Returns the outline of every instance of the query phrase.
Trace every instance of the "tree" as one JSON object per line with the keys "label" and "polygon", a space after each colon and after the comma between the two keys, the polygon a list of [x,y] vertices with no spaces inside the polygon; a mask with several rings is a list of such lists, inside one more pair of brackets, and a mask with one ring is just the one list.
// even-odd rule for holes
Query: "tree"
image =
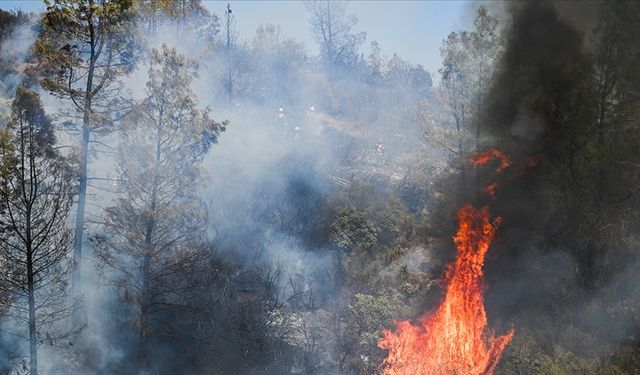
{"label": "tree", "polygon": [[229,112],[232,110],[235,100],[251,91],[252,86],[250,70],[252,63],[250,59],[250,53],[248,44],[238,40],[238,33],[236,28],[235,17],[229,4],[227,4],[222,23],[222,43],[216,45],[216,52],[219,52],[224,62],[218,72],[218,78],[222,88],[222,95],[227,102],[227,108]]}
{"label": "tree", "polygon": [[37,94],[25,88],[19,87],[13,104],[11,120],[7,128],[3,130],[0,152],[1,163],[0,208],[0,241],[3,249],[0,253],[0,264],[7,268],[0,272],[0,284],[12,296],[9,300],[17,318],[27,324],[30,353],[30,374],[38,374],[37,352],[41,328],[67,316],[71,306],[66,304],[65,291],[73,264],[70,256],[72,236],[65,224],[73,201],[73,174],[69,162],[54,149],[55,137],[52,124],[43,111]]}
{"label": "tree", "polygon": [[[473,53],[474,63],[474,69],[477,76],[477,106],[478,116],[482,116],[483,110],[483,97],[489,81],[492,75],[492,70],[494,63],[500,52],[501,42],[498,31],[498,19],[487,12],[486,6],[482,5],[478,8],[474,22],[475,30],[471,34],[471,45]],[[481,121],[476,121],[476,152],[479,151],[479,145],[481,132],[480,127]]]}
{"label": "tree", "polygon": [[125,118],[124,140],[119,151],[117,166],[121,174],[123,195],[115,200],[113,206],[106,209],[104,233],[96,237],[97,256],[117,273],[117,282],[126,301],[134,305],[137,311],[136,321],[139,329],[139,359],[141,371],[147,368],[147,341],[149,334],[161,324],[160,313],[184,303],[184,294],[197,288],[187,281],[198,279],[191,276],[200,267],[206,239],[205,233],[206,209],[197,195],[198,166],[227,123],[217,122],[210,118],[208,109],[198,110],[195,96],[189,86],[196,74],[196,64],[164,45],[161,50],[153,50],[147,85],[147,96],[131,115]]}
{"label": "tree", "polygon": [[331,226],[331,236],[332,240],[337,246],[346,251],[368,251],[378,243],[377,235],[375,227],[369,221],[363,213],[352,209],[342,209],[338,212],[338,216]]}
{"label": "tree", "polygon": [[420,93],[427,94],[433,83],[430,74],[424,68],[421,64],[417,64],[417,65],[411,68],[409,72],[409,80],[412,88],[416,89]]}
{"label": "tree", "polygon": [[442,59],[442,67],[439,71],[441,77],[440,84],[435,93],[435,108],[421,112],[425,137],[428,141],[433,142],[446,149],[458,162],[457,168],[460,172],[461,186],[466,186],[467,181],[465,164],[459,161],[469,149],[470,145],[468,122],[472,115],[473,79],[472,60],[470,54],[471,39],[468,32],[451,32],[443,42],[440,51]]}
{"label": "tree", "polygon": [[186,31],[188,34],[196,35],[202,39],[206,40],[210,43],[214,42],[220,31],[220,26],[218,17],[214,14],[210,14],[208,10],[203,6],[201,0],[136,0],[140,9],[139,16],[144,26],[146,32],[154,35],[167,21],[171,22],[175,22],[176,30],[178,36]]}
{"label": "tree", "polygon": [[[398,293],[392,290],[384,290],[378,295],[356,293],[352,301],[347,308],[345,334],[345,349],[361,355],[350,357],[343,366],[355,373],[368,374],[376,372],[383,358],[377,346],[383,327],[389,326],[401,305]],[[371,358],[368,353],[372,353],[376,356]]]}
{"label": "tree", "polygon": [[602,5],[600,17],[594,30],[593,39],[595,48],[593,53],[594,67],[591,82],[595,89],[597,97],[597,114],[594,125],[597,130],[595,136],[595,150],[600,157],[597,168],[598,174],[596,185],[598,201],[607,198],[606,189],[608,172],[614,172],[618,163],[614,157],[608,156],[617,153],[610,146],[618,136],[626,137],[625,133],[632,127],[640,100],[640,92],[638,88],[640,81],[640,75],[636,67],[640,57],[640,50],[637,46],[637,39],[640,35],[640,28],[634,17],[640,10],[637,4],[620,2]]}
{"label": "tree", "polygon": [[234,94],[234,89],[233,58],[233,54],[232,50],[235,45],[237,37],[237,32],[235,29],[235,19],[229,4],[227,5],[224,16],[225,51],[226,67],[226,77],[224,83],[224,87],[227,94],[229,109],[231,109],[231,104]]}
{"label": "tree", "polygon": [[[444,42],[440,51],[443,61],[443,65],[439,72],[441,75],[441,84],[447,96],[447,104],[450,114],[454,121],[457,132],[462,133],[470,114],[471,108],[470,104],[471,78],[471,63],[469,53],[470,38],[468,32],[457,33],[452,31]],[[460,142],[458,152],[464,152],[463,146]]]}
{"label": "tree", "polygon": [[370,49],[371,51],[367,58],[366,63],[366,82],[373,84],[379,83],[382,79],[382,70],[384,63],[382,60],[380,47],[378,41],[372,41],[370,45]]}
{"label": "tree", "polygon": [[176,17],[178,13],[176,7],[174,7],[176,0],[138,0],[137,3],[140,9],[139,19],[144,26],[145,31],[154,34],[162,24],[165,19],[172,19]]}
{"label": "tree", "polygon": [[320,46],[321,54],[329,74],[329,78],[334,78],[335,68],[339,66],[347,66],[354,65],[358,59],[358,50],[366,38],[365,32],[356,33],[352,33],[351,29],[357,24],[358,20],[356,16],[346,14],[346,3],[335,1],[326,1],[314,0],[306,3],[306,6],[310,14],[310,20],[312,31],[312,35],[316,41]]}
{"label": "tree", "polygon": [[[453,121],[454,130],[444,129],[444,137],[436,134],[427,134],[427,137],[445,148],[458,158],[473,148],[477,151],[480,145],[483,104],[483,98],[493,75],[493,66],[501,50],[501,39],[499,34],[497,19],[490,14],[484,6],[479,6],[474,22],[475,30],[471,31],[451,32],[443,42],[440,51],[442,59],[442,67],[439,71],[441,78],[439,89],[436,93],[436,102],[442,107],[434,111],[439,110],[447,114],[445,118]],[[467,181],[466,170],[463,162],[459,167],[462,185],[466,187]],[[433,126],[429,125],[425,131],[433,133]],[[476,169],[476,184],[478,177]],[[469,123],[473,119],[475,123]]]}
{"label": "tree", "polygon": [[296,71],[306,60],[304,46],[300,43],[290,38],[284,38],[280,32],[280,27],[270,24],[258,26],[252,42],[251,57],[255,86],[252,91],[258,101],[263,102],[267,100],[280,104],[284,102],[290,103],[295,94],[296,86],[294,82]]}
{"label": "tree", "polygon": [[404,86],[410,84],[410,79],[409,75],[411,67],[410,63],[404,60],[394,53],[387,63],[386,70],[385,79],[391,84],[398,84]]}
{"label": "tree", "polygon": [[80,159],[79,187],[75,227],[74,259],[76,266],[73,278],[74,289],[80,281],[87,188],[87,170],[90,138],[92,134],[105,132],[111,129],[113,124],[112,114],[122,105],[118,101],[119,77],[133,70],[135,58],[133,40],[131,34],[133,23],[132,0],[55,0],[49,3],[42,19],[42,31],[36,45],[44,77],[41,82],[42,86],[56,96],[70,101],[75,111],[82,119],[80,128],[82,133]]}

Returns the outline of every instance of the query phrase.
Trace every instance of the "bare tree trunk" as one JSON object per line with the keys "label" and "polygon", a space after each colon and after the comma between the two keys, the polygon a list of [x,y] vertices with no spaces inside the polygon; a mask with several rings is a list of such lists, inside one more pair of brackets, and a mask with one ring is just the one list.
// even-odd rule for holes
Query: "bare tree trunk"
{"label": "bare tree trunk", "polygon": [[[465,107],[464,102],[461,104],[461,108],[460,119],[456,119],[457,129],[460,135],[459,148],[459,152],[458,156],[459,158],[464,156],[466,151],[464,148],[464,140],[467,132],[465,126],[466,122],[465,113]],[[465,160],[461,160],[460,163],[462,190],[465,201],[468,197],[468,192],[469,188],[467,185],[468,176],[467,178],[467,168]]]}
{"label": "bare tree trunk", "polygon": [[[481,124],[483,120],[483,109],[482,105],[483,93],[483,78],[484,56],[482,49],[481,48],[480,55],[480,61],[478,81],[478,112],[476,118],[476,129],[475,152],[478,153],[480,152],[480,144],[481,128]],[[475,169],[476,191],[480,186],[480,179],[479,168],[476,164]]]}
{"label": "bare tree trunk", "polygon": [[149,289],[150,255],[145,254],[143,262],[143,272],[142,279],[143,277],[142,294],[142,302],[140,306],[140,311],[139,354],[139,370],[143,373],[147,370],[147,358],[146,354],[147,348],[148,314],[149,298],[150,296]]}
{"label": "bare tree trunk", "polygon": [[331,7],[331,3],[329,0],[327,3],[327,19],[328,17],[327,26],[328,32],[327,53],[329,61],[329,78],[332,82],[334,78],[334,66],[336,57],[334,53],[334,44],[332,30]]}
{"label": "bare tree trunk", "polygon": [[78,200],[75,229],[74,252],[74,260],[76,266],[73,277],[73,286],[77,292],[81,279],[81,265],[85,210],[87,185],[87,175],[88,153],[90,131],[87,127],[83,127],[82,135],[81,154],[81,163],[80,168]]}
{"label": "bare tree trunk", "polygon": [[226,16],[226,48],[227,70],[227,77],[226,88],[228,96],[228,108],[230,112],[232,108],[233,89],[231,53],[231,10],[229,5],[227,5]]}
{"label": "bare tree trunk", "polygon": [[[151,253],[155,223],[153,218],[147,224],[145,234],[145,244],[142,274],[142,299],[140,307],[140,339],[139,354],[140,370],[144,372],[147,366],[147,358],[146,354],[149,308],[151,301],[150,276],[151,268]],[[153,184],[152,199],[151,198],[150,211],[155,214],[157,188],[159,183],[158,179],[158,175],[162,146],[160,129],[157,136],[156,153],[156,173]],[[160,120],[162,124],[163,112],[160,109]]]}
{"label": "bare tree trunk", "polygon": [[[140,306],[140,333],[139,354],[140,370],[144,372],[147,367],[147,358],[146,354],[149,308],[151,298],[150,287],[150,277],[151,257],[150,253],[152,245],[152,240],[154,224],[152,219],[147,226],[145,236],[145,243],[146,247],[143,261],[142,274],[142,300]],[[153,211],[155,208],[155,192],[151,206]],[[154,184],[154,190],[156,185],[158,184]]]}
{"label": "bare tree trunk", "polygon": [[37,362],[37,342],[36,325],[35,304],[34,291],[32,279],[32,275],[30,275],[31,281],[29,282],[28,291],[29,295],[28,299],[29,311],[29,329],[30,351],[30,375],[38,375]]}
{"label": "bare tree trunk", "polygon": [[[28,286],[27,284],[28,292],[29,335],[30,353],[30,375],[38,375],[37,362],[37,343],[36,320],[35,295],[34,286],[33,263],[33,256],[30,244],[27,244],[27,277]],[[30,227],[28,222],[27,225],[27,242],[30,242]]]}
{"label": "bare tree trunk", "polygon": [[[80,168],[78,200],[75,228],[74,255],[75,268],[72,281],[72,285],[74,289],[74,293],[79,293],[79,287],[81,283],[81,271],[85,208],[86,203],[88,152],[90,136],[91,116],[90,118],[93,94],[93,79],[95,67],[96,49],[95,51],[96,40],[93,25],[90,25],[91,45],[91,51],[89,63],[83,110],[82,139],[81,150],[81,163]],[[82,320],[81,312],[75,307],[73,317],[74,323],[78,323]],[[92,5],[92,0],[89,5]]]}

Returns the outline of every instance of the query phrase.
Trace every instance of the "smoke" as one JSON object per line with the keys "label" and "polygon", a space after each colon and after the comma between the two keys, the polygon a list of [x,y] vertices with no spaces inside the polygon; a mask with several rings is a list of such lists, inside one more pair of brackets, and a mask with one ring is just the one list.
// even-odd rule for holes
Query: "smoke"
{"label": "smoke", "polygon": [[25,62],[27,56],[35,38],[37,29],[35,22],[19,23],[12,31],[8,37],[4,40],[0,49],[0,52],[5,59],[18,62]]}
{"label": "smoke", "polygon": [[[154,34],[139,24],[139,33],[145,35],[146,48],[159,48],[165,44],[198,63],[198,75],[192,84],[201,108],[209,107],[215,120],[230,119],[230,124],[201,166],[201,196],[208,206],[209,222],[208,232],[219,261],[232,270],[220,270],[220,285],[213,285],[207,293],[223,300],[232,291],[240,296],[262,290],[270,305],[257,301],[238,306],[236,301],[222,302],[217,315],[206,318],[217,331],[193,333],[205,335],[216,359],[197,358],[190,363],[175,362],[176,353],[186,350],[204,350],[193,347],[195,338],[186,337],[170,341],[157,339],[150,343],[153,371],[176,369],[184,373],[213,366],[212,371],[249,371],[263,360],[253,350],[273,351],[272,356],[292,356],[292,348],[262,348],[259,340],[280,335],[286,339],[275,343],[295,341],[292,334],[300,329],[288,307],[309,304],[310,297],[330,300],[339,293],[334,276],[335,259],[329,252],[328,236],[323,231],[329,217],[323,200],[338,188],[329,179],[350,151],[342,136],[325,127],[326,108],[318,104],[325,88],[323,82],[297,89],[291,100],[257,104],[250,95],[240,92],[228,106],[223,80],[227,69],[224,52],[199,35],[180,28],[195,22],[191,19],[183,23],[164,22]],[[131,323],[136,313],[120,302],[122,297],[114,292],[111,271],[100,267],[88,245],[85,270],[98,268],[98,272],[83,272],[83,290],[89,324],[72,350],[84,361],[75,368],[90,368],[100,373],[129,372],[136,370],[137,337]],[[89,192],[95,198],[88,210],[88,217],[93,219],[90,232],[99,231],[102,208],[110,206],[117,195],[117,186],[113,186],[113,192],[104,191],[111,184],[96,182]],[[148,63],[144,57],[139,66],[123,82],[123,94],[132,102],[142,100],[148,76]],[[112,178],[116,176],[114,160],[108,149],[96,143],[89,172],[92,177]],[[251,325],[256,317],[269,321],[279,316],[269,327],[250,327],[256,331],[240,332],[233,319],[242,320],[244,314],[253,314],[246,317]],[[284,372],[282,359],[272,358],[258,368],[272,368],[264,373]],[[243,352],[234,335],[245,335],[252,340]],[[119,142],[117,133],[99,140],[114,148]]]}
{"label": "smoke", "polygon": [[[486,111],[480,119],[484,145],[497,147],[510,156],[512,165],[504,176],[495,176],[492,168],[480,168],[478,181],[481,186],[492,180],[498,180],[497,200],[490,203],[495,214],[504,218],[499,240],[494,247],[494,254],[501,259],[487,269],[494,300],[514,315],[547,307],[544,299],[545,293],[538,290],[551,278],[550,288],[557,283],[569,289],[578,286],[563,278],[575,273],[575,264],[563,255],[553,255],[556,250],[541,250],[548,248],[562,223],[563,208],[555,205],[563,183],[558,171],[570,156],[572,151],[566,141],[580,124],[580,112],[587,108],[577,108],[583,83],[589,79],[588,60],[584,44],[588,31],[577,28],[577,24],[588,25],[592,23],[571,21],[564,16],[576,17],[573,7],[544,2],[512,5],[510,11],[510,27],[506,33],[506,47],[498,66],[495,81],[488,94]],[[543,273],[530,272],[531,269],[543,269],[547,261],[553,264]],[[529,287],[517,289],[519,293],[511,293],[511,285],[522,285]]]}
{"label": "smoke", "polygon": [[[479,151],[493,146],[508,154],[513,165],[503,174],[497,175],[493,164],[479,167],[469,186],[459,186],[458,177],[448,177],[438,183],[442,186],[457,186],[460,192],[455,205],[448,204],[439,208],[448,217],[453,218],[453,208],[470,198],[477,205],[489,204],[494,215],[503,218],[497,239],[490,250],[486,270],[488,287],[487,304],[490,321],[499,333],[516,323],[516,339],[514,345],[532,335],[543,352],[552,355],[556,344],[589,358],[609,355],[629,342],[630,332],[637,332],[637,321],[619,306],[637,298],[637,289],[628,287],[629,283],[637,284],[637,275],[632,275],[638,259],[631,252],[638,240],[632,231],[624,230],[626,208],[636,203],[606,203],[616,201],[618,187],[598,186],[598,170],[604,169],[586,149],[593,146],[598,130],[594,83],[594,58],[597,54],[597,12],[614,5],[594,2],[520,2],[505,6],[505,49],[495,68],[496,72],[480,113],[474,120],[480,123],[481,143]],[[499,183],[494,201],[480,191],[493,180]],[[452,232],[452,221],[442,229],[443,233]],[[615,139],[619,146],[624,144],[625,139]]]}
{"label": "smoke", "polygon": [[37,18],[22,13],[15,15],[15,24],[4,37],[0,51],[0,57],[2,80],[0,84],[0,94],[4,97],[12,97],[17,87],[25,78],[25,70],[29,69],[29,57],[32,52],[31,49],[37,35],[38,27]]}
{"label": "smoke", "polygon": [[[338,331],[343,327],[329,311],[346,292],[341,279],[340,249],[331,242],[329,230],[337,195],[359,178],[373,186],[367,193],[378,203],[415,168],[413,155],[443,156],[436,149],[425,150],[416,117],[417,99],[432,100],[426,86],[420,94],[407,77],[396,78],[406,90],[388,89],[387,83],[363,84],[361,77],[345,76],[339,85],[318,74],[303,47],[291,42],[277,47],[291,46],[291,70],[262,70],[267,63],[253,61],[248,44],[239,45],[241,63],[251,74],[234,71],[238,92],[229,100],[223,80],[228,74],[224,50],[211,35],[219,35],[214,25],[195,18],[176,23],[164,20],[153,33],[142,23],[138,30],[147,48],[172,47],[199,63],[198,76],[192,85],[201,107],[209,106],[216,120],[230,119],[230,124],[201,166],[201,195],[207,206],[209,217],[207,231],[213,244],[211,269],[220,275],[205,297],[220,301],[211,317],[191,313],[214,328],[190,327],[184,336],[151,342],[155,369],[219,373],[281,373],[299,371],[300,348],[312,341],[325,352],[338,351],[337,343],[317,334],[324,329]],[[370,269],[357,271],[374,273],[391,285],[400,273],[422,274],[408,303],[425,304],[416,301],[430,285],[422,285],[452,253],[450,237],[455,232],[454,211],[468,199],[478,206],[490,203],[493,214],[503,218],[497,238],[488,255],[487,268],[489,322],[499,333],[516,323],[516,341],[520,334],[553,325],[559,337],[539,340],[551,346],[557,341],[577,343],[575,331],[592,334],[617,319],[615,328],[606,333],[608,342],[620,341],[636,323],[626,315],[603,314],[606,289],[637,283],[632,262],[616,269],[596,288],[588,282],[596,265],[582,262],[588,243],[577,241],[585,233],[571,224],[599,209],[589,193],[574,187],[571,169],[584,129],[592,127],[593,93],[584,83],[591,80],[594,44],[591,35],[599,3],[529,2],[496,6],[504,22],[505,47],[479,117],[481,150],[494,146],[509,155],[512,166],[498,176],[492,164],[478,167],[477,173],[468,173],[467,186],[459,185],[459,176],[444,175],[432,187],[443,193],[422,190],[414,194],[431,194],[407,205],[431,210],[431,200],[443,195],[448,201],[427,214],[438,231],[432,243],[415,245],[386,265],[371,254]],[[109,271],[99,267],[88,245],[83,289],[89,324],[61,362],[45,351],[43,362],[106,373],[135,371],[136,335],[132,326],[134,313],[114,290]],[[90,175],[111,180],[116,176],[112,151],[119,143],[117,132],[93,144]],[[117,195],[117,184],[95,182],[90,188],[89,233],[98,231],[103,211]],[[1,54],[17,60],[25,59],[34,36],[31,28],[19,27],[3,45]],[[148,61],[143,57],[138,68],[122,81],[124,96],[131,102],[142,100],[148,76]],[[177,363],[177,353],[208,344],[212,355]],[[231,318],[242,320],[248,312],[265,317],[265,326],[232,325]],[[45,96],[48,113],[69,112],[60,101]],[[480,193],[484,185],[498,181],[495,201]],[[280,97],[255,91],[255,77]],[[324,358],[318,361],[328,373],[338,373],[337,365]],[[246,291],[252,287],[265,293],[268,307]],[[261,362],[254,354],[259,350],[279,358]],[[62,144],[75,145],[77,133],[60,137]],[[638,299],[637,288],[627,287],[625,298]],[[283,337],[278,341],[260,341],[269,335]],[[409,63],[396,59],[399,72]],[[375,145],[384,141],[384,153],[376,151]],[[630,249],[636,240],[626,237]]]}
{"label": "smoke", "polygon": [[[201,107],[209,106],[215,120],[231,119],[231,124],[201,166],[201,195],[208,205],[211,246],[210,272],[219,275],[206,290],[196,290],[203,304],[213,301],[217,309],[180,313],[206,325],[194,327],[187,321],[178,321],[181,335],[158,338],[149,343],[153,359],[152,371],[231,373],[287,373],[307,359],[299,353],[321,347],[325,357],[338,350],[333,312],[328,311],[343,301],[338,249],[330,242],[329,227],[333,212],[329,197],[348,188],[355,178],[365,180],[381,191],[400,181],[412,160],[406,156],[421,148],[420,129],[415,122],[416,100],[429,96],[430,76],[425,72],[394,56],[394,84],[403,88],[388,89],[387,83],[365,84],[362,77],[349,77],[352,71],[336,72],[342,81],[330,82],[300,44],[287,38],[270,47],[274,51],[259,51],[268,59],[289,59],[289,65],[257,60],[246,43],[239,40],[233,68],[236,93],[228,99],[224,83],[228,59],[220,45],[218,20],[197,15],[177,22],[159,20],[156,30],[140,23],[136,34],[144,37],[144,49],[171,47],[199,64],[198,77],[192,85]],[[91,241],[87,241],[83,254],[82,293],[88,326],[77,335],[40,345],[41,370],[46,373],[134,373],[137,369],[136,312],[114,284],[115,275],[95,258]],[[89,238],[101,230],[104,208],[112,205],[119,192],[114,152],[120,142],[118,131],[109,135],[91,134],[86,232]],[[47,113],[57,115],[59,148],[70,157],[78,154],[78,116],[72,104],[41,92]],[[31,25],[20,25],[3,44],[1,57],[17,61],[17,68],[25,69],[36,33]],[[136,69],[121,81],[122,95],[128,105],[144,99],[149,65],[144,55]],[[383,270],[389,280],[403,266],[414,272],[430,259],[427,251],[420,248],[400,258],[397,265]],[[2,347],[22,354],[27,341],[3,335]],[[323,357],[321,371],[338,373],[336,364]],[[4,75],[5,88],[17,85],[24,77]],[[375,150],[375,144],[384,142],[384,153]],[[121,108],[109,107],[115,116],[121,115]],[[61,332],[76,329],[70,325],[58,327]],[[269,91],[258,92],[257,85],[256,80]],[[0,367],[15,365],[18,360],[6,364],[2,359]],[[316,327],[328,331],[317,337]],[[184,352],[199,353],[197,358]]]}

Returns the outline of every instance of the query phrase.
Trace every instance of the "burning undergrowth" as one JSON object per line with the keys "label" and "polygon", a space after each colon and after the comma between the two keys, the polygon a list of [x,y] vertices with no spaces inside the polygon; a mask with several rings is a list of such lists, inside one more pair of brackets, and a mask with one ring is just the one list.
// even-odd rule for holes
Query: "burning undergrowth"
{"label": "burning undergrowth", "polygon": [[[383,364],[383,374],[457,374],[462,373],[492,375],[499,361],[503,351],[514,335],[513,328],[503,336],[494,337],[489,330],[484,301],[484,265],[486,255],[501,221],[500,216],[492,220],[488,205],[480,209],[466,203],[458,211],[458,231],[454,239],[457,249],[455,261],[447,266],[444,278],[445,294],[438,308],[419,317],[416,324],[406,321],[396,322],[396,332],[385,330],[384,337],[379,344],[381,348],[388,349],[389,353]],[[496,172],[501,173],[510,166],[510,159],[498,149],[492,148],[474,156],[470,161],[477,166],[482,165],[496,159],[500,162]],[[495,199],[497,183],[493,182],[482,189],[491,199]]]}
{"label": "burning undergrowth", "polygon": [[514,335],[513,329],[503,336],[493,337],[487,330],[488,323],[484,303],[484,287],[483,278],[485,257],[500,221],[498,217],[492,221],[488,207],[480,209],[465,204],[458,212],[459,230],[455,238],[458,250],[455,263],[447,269],[445,297],[436,311],[427,313],[418,319],[417,325],[407,321],[398,322],[396,333],[386,330],[379,346],[390,351],[383,365],[385,374],[451,374],[462,373],[491,375],[500,359],[502,352]]}
{"label": "burning undergrowth", "polygon": [[[640,25],[629,14],[637,14],[637,6],[625,2],[605,3],[527,3],[509,4],[506,8],[509,23],[504,33],[506,46],[497,64],[494,79],[473,120],[479,124],[477,150],[488,150],[473,157],[475,163],[497,158],[490,166],[466,166],[462,172],[438,181],[435,188],[447,191],[436,215],[454,217],[454,207],[463,207],[458,214],[460,230],[471,212],[478,213],[493,232],[488,212],[462,205],[469,200],[479,207],[490,201],[492,213],[503,219],[486,263],[486,303],[489,326],[496,332],[505,332],[512,323],[518,330],[495,373],[505,374],[567,371],[572,374],[593,371],[630,371],[637,366],[623,355],[635,344],[640,321],[627,307],[637,302],[637,294],[628,284],[638,281],[628,273],[637,263],[637,194],[638,170],[627,162],[634,154],[628,142],[639,137],[637,111],[640,97],[635,88],[640,82],[632,67],[639,54],[631,35],[638,35]],[[444,295],[438,308],[412,322],[399,322],[396,332],[386,331],[380,346],[390,350],[382,368],[389,374],[490,374],[501,351],[488,355],[494,347],[504,348],[513,333],[492,339],[485,332],[480,340],[474,339],[468,321],[483,322],[472,327],[484,333],[487,318],[458,319],[468,312],[483,315],[485,309],[471,309],[471,296],[453,304],[458,264],[463,253],[458,242],[457,258],[445,275]],[[453,232],[451,222],[439,222],[430,228],[442,238]],[[445,259],[450,259],[445,250],[440,250]],[[475,288],[466,288],[466,293],[474,293]],[[473,296],[482,299],[482,290]],[[468,333],[462,341],[459,332]]]}

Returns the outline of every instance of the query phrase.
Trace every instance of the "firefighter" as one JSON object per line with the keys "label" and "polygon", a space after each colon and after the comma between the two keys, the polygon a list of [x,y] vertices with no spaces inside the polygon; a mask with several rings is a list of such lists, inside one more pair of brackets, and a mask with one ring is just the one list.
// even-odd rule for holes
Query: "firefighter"
{"label": "firefighter", "polygon": [[275,120],[276,126],[278,131],[282,133],[283,135],[288,133],[290,131],[287,127],[287,121],[283,107],[279,107],[277,111]]}
{"label": "firefighter", "polygon": [[381,155],[384,154],[384,145],[381,138],[380,140],[379,138],[378,142],[375,147],[377,153]]}

